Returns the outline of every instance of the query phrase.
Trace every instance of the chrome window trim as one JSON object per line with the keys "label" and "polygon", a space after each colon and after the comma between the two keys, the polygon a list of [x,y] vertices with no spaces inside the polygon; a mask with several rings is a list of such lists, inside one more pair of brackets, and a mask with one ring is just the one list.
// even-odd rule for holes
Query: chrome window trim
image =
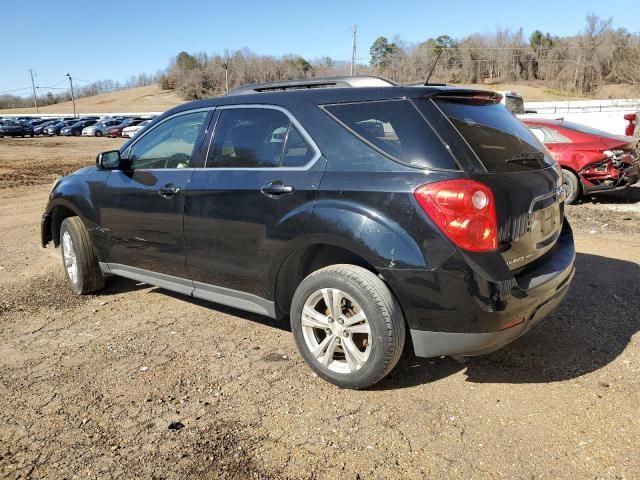
{"label": "chrome window trim", "polygon": [[286,109],[278,105],[260,104],[236,104],[215,107],[219,111],[235,109],[267,109],[280,111],[288,117],[290,122],[296,127],[303,138],[314,151],[315,153],[311,160],[302,166],[294,167],[281,166],[271,167],[213,167],[207,166],[207,163],[211,147],[216,134],[220,115],[217,116],[207,148],[205,159],[205,165],[201,168],[197,168],[197,170],[228,171],[272,171],[276,170],[299,171],[309,170],[318,160],[322,155],[318,146],[296,118]]}
{"label": "chrome window trim", "polygon": [[[127,146],[127,147],[124,153],[124,158],[128,158],[132,148],[147,135],[155,130],[159,126],[170,120],[184,115],[201,112],[207,112],[217,109],[213,106],[211,107],[205,107],[177,112],[163,119],[157,123],[151,126],[149,130],[139,133],[137,133],[131,144]],[[161,170],[159,169],[138,169],[141,170]],[[169,170],[167,169],[161,169],[164,170]]]}

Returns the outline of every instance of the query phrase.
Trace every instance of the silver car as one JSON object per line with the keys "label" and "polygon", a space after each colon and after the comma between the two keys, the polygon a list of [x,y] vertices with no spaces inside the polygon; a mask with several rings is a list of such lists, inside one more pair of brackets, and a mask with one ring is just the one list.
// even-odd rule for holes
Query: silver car
{"label": "silver car", "polygon": [[106,135],[107,131],[106,132],[107,128],[121,124],[125,120],[110,119],[112,120],[104,120],[83,129],[82,132],[82,136],[93,136],[100,137]]}
{"label": "silver car", "polygon": [[127,127],[123,129],[122,133],[122,137],[128,138],[132,137],[153,120],[147,120],[145,121],[140,123],[136,125]]}

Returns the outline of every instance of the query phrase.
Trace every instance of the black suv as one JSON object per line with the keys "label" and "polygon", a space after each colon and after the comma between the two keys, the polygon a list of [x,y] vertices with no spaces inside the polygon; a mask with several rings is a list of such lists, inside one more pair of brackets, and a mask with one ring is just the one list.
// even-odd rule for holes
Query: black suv
{"label": "black suv", "polygon": [[118,275],[210,301],[277,318],[288,316],[299,351],[317,375],[342,387],[363,388],[378,382],[393,369],[405,346],[407,329],[414,353],[421,357],[478,355],[493,351],[518,337],[551,312],[565,296],[574,274],[575,253],[572,232],[564,216],[561,172],[546,149],[524,125],[500,104],[500,96],[493,92],[436,86],[399,86],[374,78],[357,77],[251,86],[225,96],[182,105],[162,114],[118,150],[98,154],[96,167],[86,167],[55,182],[42,221],[42,244],[61,245],[63,263],[71,288],[80,295],[101,289],[108,275]]}

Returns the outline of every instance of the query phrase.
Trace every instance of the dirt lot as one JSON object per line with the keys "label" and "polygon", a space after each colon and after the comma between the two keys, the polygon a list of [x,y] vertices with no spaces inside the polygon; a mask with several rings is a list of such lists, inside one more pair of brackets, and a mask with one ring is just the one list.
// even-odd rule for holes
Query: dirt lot
{"label": "dirt lot", "polygon": [[638,413],[640,394],[640,188],[628,195],[605,196],[567,209],[576,233],[578,273],[569,296],[557,312],[522,339],[496,353],[461,364],[451,359],[416,359],[406,354],[390,377],[370,391],[342,391],[313,376],[296,352],[287,324],[200,301],[123,279],[113,279],[100,296],[74,297],[65,286],[58,250],[39,248],[39,218],[55,175],[92,162],[97,151],[117,147],[119,140],[58,139],[0,139],[0,443],[0,475],[4,478],[346,478],[433,478],[640,479],[640,429]]}

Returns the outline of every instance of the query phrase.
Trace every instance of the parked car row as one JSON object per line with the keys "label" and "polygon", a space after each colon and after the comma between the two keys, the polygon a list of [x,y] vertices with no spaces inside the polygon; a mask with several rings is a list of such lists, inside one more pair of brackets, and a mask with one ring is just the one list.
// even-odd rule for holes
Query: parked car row
{"label": "parked car row", "polygon": [[121,116],[111,117],[86,116],[79,118],[75,117],[45,118],[22,117],[14,118],[0,118],[0,137],[9,136],[33,137],[38,135],[87,136],[132,137],[144,126],[151,122],[152,117],[125,117]]}

